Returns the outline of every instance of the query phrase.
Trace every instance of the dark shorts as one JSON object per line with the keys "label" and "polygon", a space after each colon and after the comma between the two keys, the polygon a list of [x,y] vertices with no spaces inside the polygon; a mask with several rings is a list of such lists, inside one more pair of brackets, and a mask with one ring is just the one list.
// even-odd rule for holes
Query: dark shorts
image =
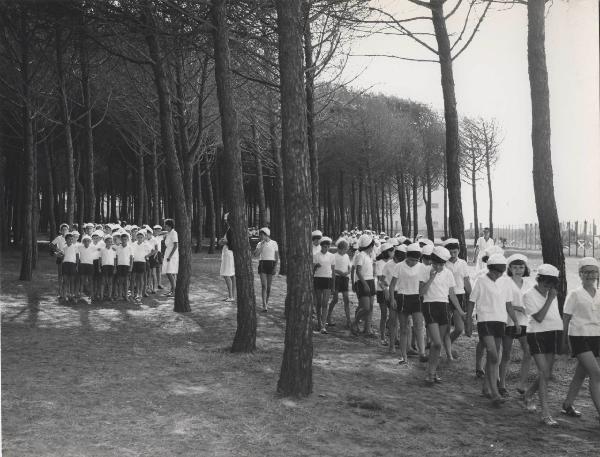
{"label": "dark shorts", "polygon": [[66,276],[73,276],[75,275],[77,271],[76,267],[76,263],[70,262],[62,262],[62,274]]}
{"label": "dark shorts", "polygon": [[146,262],[138,262],[134,261],[133,263],[133,267],[132,271],[135,273],[144,273],[146,270]]}
{"label": "dark shorts", "polygon": [[97,259],[93,261],[93,265],[94,275],[96,276],[100,276],[101,274],[100,265],[100,261],[101,260]]}
{"label": "dark shorts", "polygon": [[347,276],[336,276],[335,279],[335,288],[336,292],[348,292],[349,288],[349,277]]}
{"label": "dark shorts", "polygon": [[58,265],[62,264],[63,260],[62,258],[58,257],[56,259],[56,264]]}
{"label": "dark shorts", "polygon": [[121,277],[127,277],[129,274],[129,265],[117,265],[117,275]]}
{"label": "dark shorts", "polygon": [[449,308],[448,303],[442,302],[428,302],[422,304],[422,311],[424,316],[425,322],[428,325],[432,324],[445,325],[449,325]]}
{"label": "dark shorts", "polygon": [[102,268],[102,274],[105,276],[112,276],[114,273],[114,265],[103,265]]}
{"label": "dark shorts", "polygon": [[362,282],[360,281],[355,282],[356,292],[356,293],[359,298],[362,297],[368,297],[376,295],[375,281],[372,279],[370,280],[366,280],[367,285],[368,283],[369,290],[368,292],[366,291]]}
{"label": "dark shorts", "polygon": [[533,333],[527,333],[527,339],[531,354],[561,354],[561,349],[562,331],[558,330],[554,331],[549,331]]}
{"label": "dark shorts", "polygon": [[92,264],[85,264],[81,263],[78,270],[79,274],[84,276],[88,275],[92,275],[94,272],[94,265]]}
{"label": "dark shorts", "polygon": [[492,336],[496,338],[502,338],[505,334],[506,323],[498,321],[486,321],[482,322],[477,322],[477,328],[478,334],[480,339],[486,336]]}
{"label": "dark shorts", "polygon": [[505,331],[505,336],[512,337],[513,339],[517,339],[522,337],[526,337],[526,334],[527,326],[520,326],[520,333],[518,334],[515,333],[516,327],[513,325],[509,326],[506,326]]}
{"label": "dark shorts", "polygon": [[386,302],[384,291],[376,291],[376,300],[378,304],[385,304]]}
{"label": "dark shorts", "polygon": [[422,311],[421,298],[418,294],[411,295],[397,294],[396,297],[397,297],[396,301],[398,305],[398,308],[402,313],[410,315]]}
{"label": "dark shorts", "polygon": [[592,352],[596,358],[600,356],[600,336],[569,336],[570,345],[573,357],[577,356],[579,354],[587,352]]}
{"label": "dark shorts", "polygon": [[332,279],[330,278],[318,277],[314,277],[313,280],[313,285],[316,291],[317,290],[326,290],[331,289],[331,283]]}
{"label": "dark shorts", "polygon": [[148,262],[149,269],[150,268],[155,268],[159,265],[158,264],[157,256],[150,256]]}
{"label": "dark shorts", "polygon": [[260,260],[259,263],[258,268],[258,272],[259,274],[263,273],[268,275],[272,275],[274,274],[275,266],[275,261],[273,260]]}

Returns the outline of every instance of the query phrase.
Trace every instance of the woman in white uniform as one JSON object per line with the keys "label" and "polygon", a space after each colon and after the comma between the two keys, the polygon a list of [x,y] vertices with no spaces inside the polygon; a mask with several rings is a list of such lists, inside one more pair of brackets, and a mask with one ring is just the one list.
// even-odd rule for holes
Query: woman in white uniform
{"label": "woman in white uniform", "polygon": [[174,296],[176,284],[176,279],[178,272],[179,263],[178,240],[178,235],[174,228],[174,221],[171,219],[166,219],[164,224],[166,229],[164,241],[165,241],[166,248],[162,266],[162,273],[167,275],[170,285],[170,291],[165,295],[169,297]]}
{"label": "woman in white uniform", "polygon": [[[234,259],[232,245],[232,236],[231,229],[229,226],[225,234],[219,243],[222,247],[220,274],[225,280],[228,292],[228,297],[223,300],[225,301],[231,302],[235,300],[236,291]],[[225,216],[225,222],[228,226],[228,219],[227,221],[228,213]]]}

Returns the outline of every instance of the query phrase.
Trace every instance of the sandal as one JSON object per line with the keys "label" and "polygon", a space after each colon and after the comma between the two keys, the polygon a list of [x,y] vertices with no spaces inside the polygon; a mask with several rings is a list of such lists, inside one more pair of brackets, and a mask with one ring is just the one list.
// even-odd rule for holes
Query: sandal
{"label": "sandal", "polygon": [[435,383],[440,383],[442,382],[442,378],[436,373],[435,373],[433,378]]}
{"label": "sandal", "polygon": [[567,406],[563,403],[561,411],[561,413],[567,416],[571,417],[578,418],[582,416],[582,413],[574,409],[575,408],[571,405]]}
{"label": "sandal", "polygon": [[501,396],[505,398],[509,397],[510,396],[506,388],[502,387],[498,387],[498,391]]}
{"label": "sandal", "polygon": [[534,412],[538,409],[537,408],[533,399],[529,398],[531,399],[524,398],[523,400],[523,404],[526,410],[530,412]]}
{"label": "sandal", "polygon": [[557,421],[555,420],[550,416],[544,416],[546,417],[542,417],[541,420],[544,424],[548,426],[555,427],[559,425]]}
{"label": "sandal", "polygon": [[484,370],[480,369],[476,369],[475,374],[477,378],[482,378],[486,375],[485,374]]}
{"label": "sandal", "polygon": [[407,363],[407,362],[404,358],[400,358],[402,359],[399,359],[398,364],[401,365],[406,365]]}

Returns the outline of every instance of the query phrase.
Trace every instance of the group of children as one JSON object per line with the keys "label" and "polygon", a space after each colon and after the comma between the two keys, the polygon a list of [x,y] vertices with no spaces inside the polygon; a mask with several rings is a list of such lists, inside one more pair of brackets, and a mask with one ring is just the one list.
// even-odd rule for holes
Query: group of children
{"label": "group of children", "polygon": [[51,253],[55,255],[58,272],[58,296],[62,299],[73,300],[81,298],[84,293],[89,296],[92,302],[108,300],[112,301],[121,300],[132,301],[157,293],[157,289],[163,288],[160,283],[161,273],[161,265],[164,249],[162,241],[165,233],[160,225],[139,227],[135,225],[103,224],[86,223],[83,227],[83,235],[64,222],[60,227],[60,234],[50,243]]}
{"label": "group of children", "polygon": [[[472,335],[474,318],[479,339],[476,351],[476,376],[482,379],[482,395],[490,399],[493,406],[500,406],[510,395],[505,383],[513,341],[517,339],[523,352],[519,380],[516,388],[526,409],[535,412],[534,394],[538,393],[543,423],[550,426],[559,425],[550,413],[548,402],[548,385],[556,355],[569,351],[578,361],[576,372],[561,410],[567,416],[580,417],[581,413],[572,406],[585,377],[590,376],[589,389],[595,406],[600,415],[600,296],[598,292],[599,262],[590,256],[579,261],[580,287],[569,294],[561,318],[557,298],[559,271],[554,265],[544,264],[538,267],[535,280],[531,280],[527,257],[521,254],[505,257],[502,249],[485,239],[479,258],[483,267],[472,275],[466,261],[459,258],[459,240],[451,238],[437,246],[430,240],[422,238],[414,242],[399,234],[393,237],[368,231],[356,233],[344,232],[333,247],[333,241],[317,230],[312,233],[316,322],[313,330],[327,335],[327,328],[335,325],[331,318],[338,296],[342,294],[347,328],[354,334],[377,337],[372,328],[373,305],[376,299],[381,311],[379,330],[381,341],[393,353],[399,348],[401,365],[406,365],[409,355],[418,356],[421,362],[428,363],[425,383],[432,386],[442,382],[438,372],[442,347],[450,361],[458,356],[452,345],[461,334]],[[350,288],[357,294],[358,307],[351,317],[349,294]],[[530,362],[533,358],[539,373],[532,384],[528,384]]]}

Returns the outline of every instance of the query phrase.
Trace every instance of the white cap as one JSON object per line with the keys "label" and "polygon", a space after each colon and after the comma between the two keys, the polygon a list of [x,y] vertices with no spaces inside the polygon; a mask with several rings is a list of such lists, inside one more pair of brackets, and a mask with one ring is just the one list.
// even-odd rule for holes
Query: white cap
{"label": "white cap", "polygon": [[446,246],[452,244],[459,244],[459,240],[455,238],[448,238],[450,239],[446,239],[443,243],[443,246]]}
{"label": "white cap", "polygon": [[137,232],[136,236],[142,234],[140,235],[144,236],[146,235],[146,231],[145,229],[141,229]]}
{"label": "white cap", "polygon": [[311,235],[313,237],[322,237],[323,235],[321,231],[319,230],[314,230]]}
{"label": "white cap", "polygon": [[105,240],[110,239],[111,241],[113,236],[110,234],[108,234],[104,236],[103,239]]}
{"label": "white cap", "polygon": [[578,264],[578,268],[580,269],[587,266],[592,266],[598,268],[599,268],[599,263],[595,258],[591,257],[585,257],[580,260]]}
{"label": "white cap", "polygon": [[507,261],[507,260],[503,255],[499,254],[495,254],[491,256],[490,256],[487,261],[487,265],[506,265]]}
{"label": "white cap", "polygon": [[387,242],[386,242],[382,244],[380,248],[380,252],[383,252],[393,248],[393,245],[391,243]]}
{"label": "white cap", "polygon": [[92,237],[94,236],[98,236],[101,237],[105,234],[102,231],[98,230],[97,230],[92,233]]}
{"label": "white cap", "polygon": [[332,239],[329,237],[325,236],[320,239],[319,244],[327,243],[331,244],[332,243]]}
{"label": "white cap", "polygon": [[421,250],[422,255],[426,256],[430,256],[433,252],[434,248],[434,245],[432,244],[425,244],[422,248],[422,252]]}
{"label": "white cap", "polygon": [[262,228],[261,228],[259,232],[263,232],[264,233],[268,236],[270,236],[270,229],[268,227],[264,227]]}
{"label": "white cap", "polygon": [[408,238],[402,235],[401,235],[397,237],[397,239],[400,244],[405,242],[404,241]]}
{"label": "white cap", "polygon": [[407,252],[407,245],[403,244],[399,244],[399,245],[395,247],[395,251],[406,252]]}
{"label": "white cap", "polygon": [[90,236],[86,234],[86,236],[85,234],[82,238],[82,241],[88,240],[91,241],[91,237]]}
{"label": "white cap", "polygon": [[419,241],[417,242],[422,243],[425,245],[434,245],[433,241],[432,241],[427,238],[421,238],[417,240]]}
{"label": "white cap", "polygon": [[449,251],[444,247],[440,246],[436,246],[433,250],[432,254],[444,261],[448,261],[449,260],[451,256]]}
{"label": "white cap", "polygon": [[502,254],[502,256],[504,252],[503,249],[499,246],[495,245],[485,249],[484,254],[485,255],[486,255],[489,257],[496,254]]}
{"label": "white cap", "polygon": [[131,226],[131,230],[137,229],[136,230],[140,228],[138,226],[134,224],[134,225]]}
{"label": "white cap", "polygon": [[528,261],[528,259],[525,255],[517,253],[512,255],[507,258],[507,265],[509,265],[513,262],[517,261],[521,261],[525,263],[529,262]]}
{"label": "white cap", "polygon": [[393,245],[391,246],[395,246],[394,247],[399,245],[400,243],[398,239],[396,238],[391,238],[387,241]]}
{"label": "white cap", "polygon": [[132,226],[130,225],[126,225],[124,228],[125,231],[130,231],[132,230]]}
{"label": "white cap", "polygon": [[420,243],[413,243],[409,245],[406,247],[407,252],[422,252],[422,250],[419,244]]}
{"label": "white cap", "polygon": [[367,234],[362,234],[358,240],[358,246],[363,248],[369,246],[373,241],[373,237]]}
{"label": "white cap", "polygon": [[538,274],[541,275],[546,276],[559,277],[559,270],[554,266],[550,264],[542,264],[538,269]]}
{"label": "white cap", "polygon": [[154,229],[162,230],[162,226],[158,224],[157,224],[153,226],[153,230]]}

